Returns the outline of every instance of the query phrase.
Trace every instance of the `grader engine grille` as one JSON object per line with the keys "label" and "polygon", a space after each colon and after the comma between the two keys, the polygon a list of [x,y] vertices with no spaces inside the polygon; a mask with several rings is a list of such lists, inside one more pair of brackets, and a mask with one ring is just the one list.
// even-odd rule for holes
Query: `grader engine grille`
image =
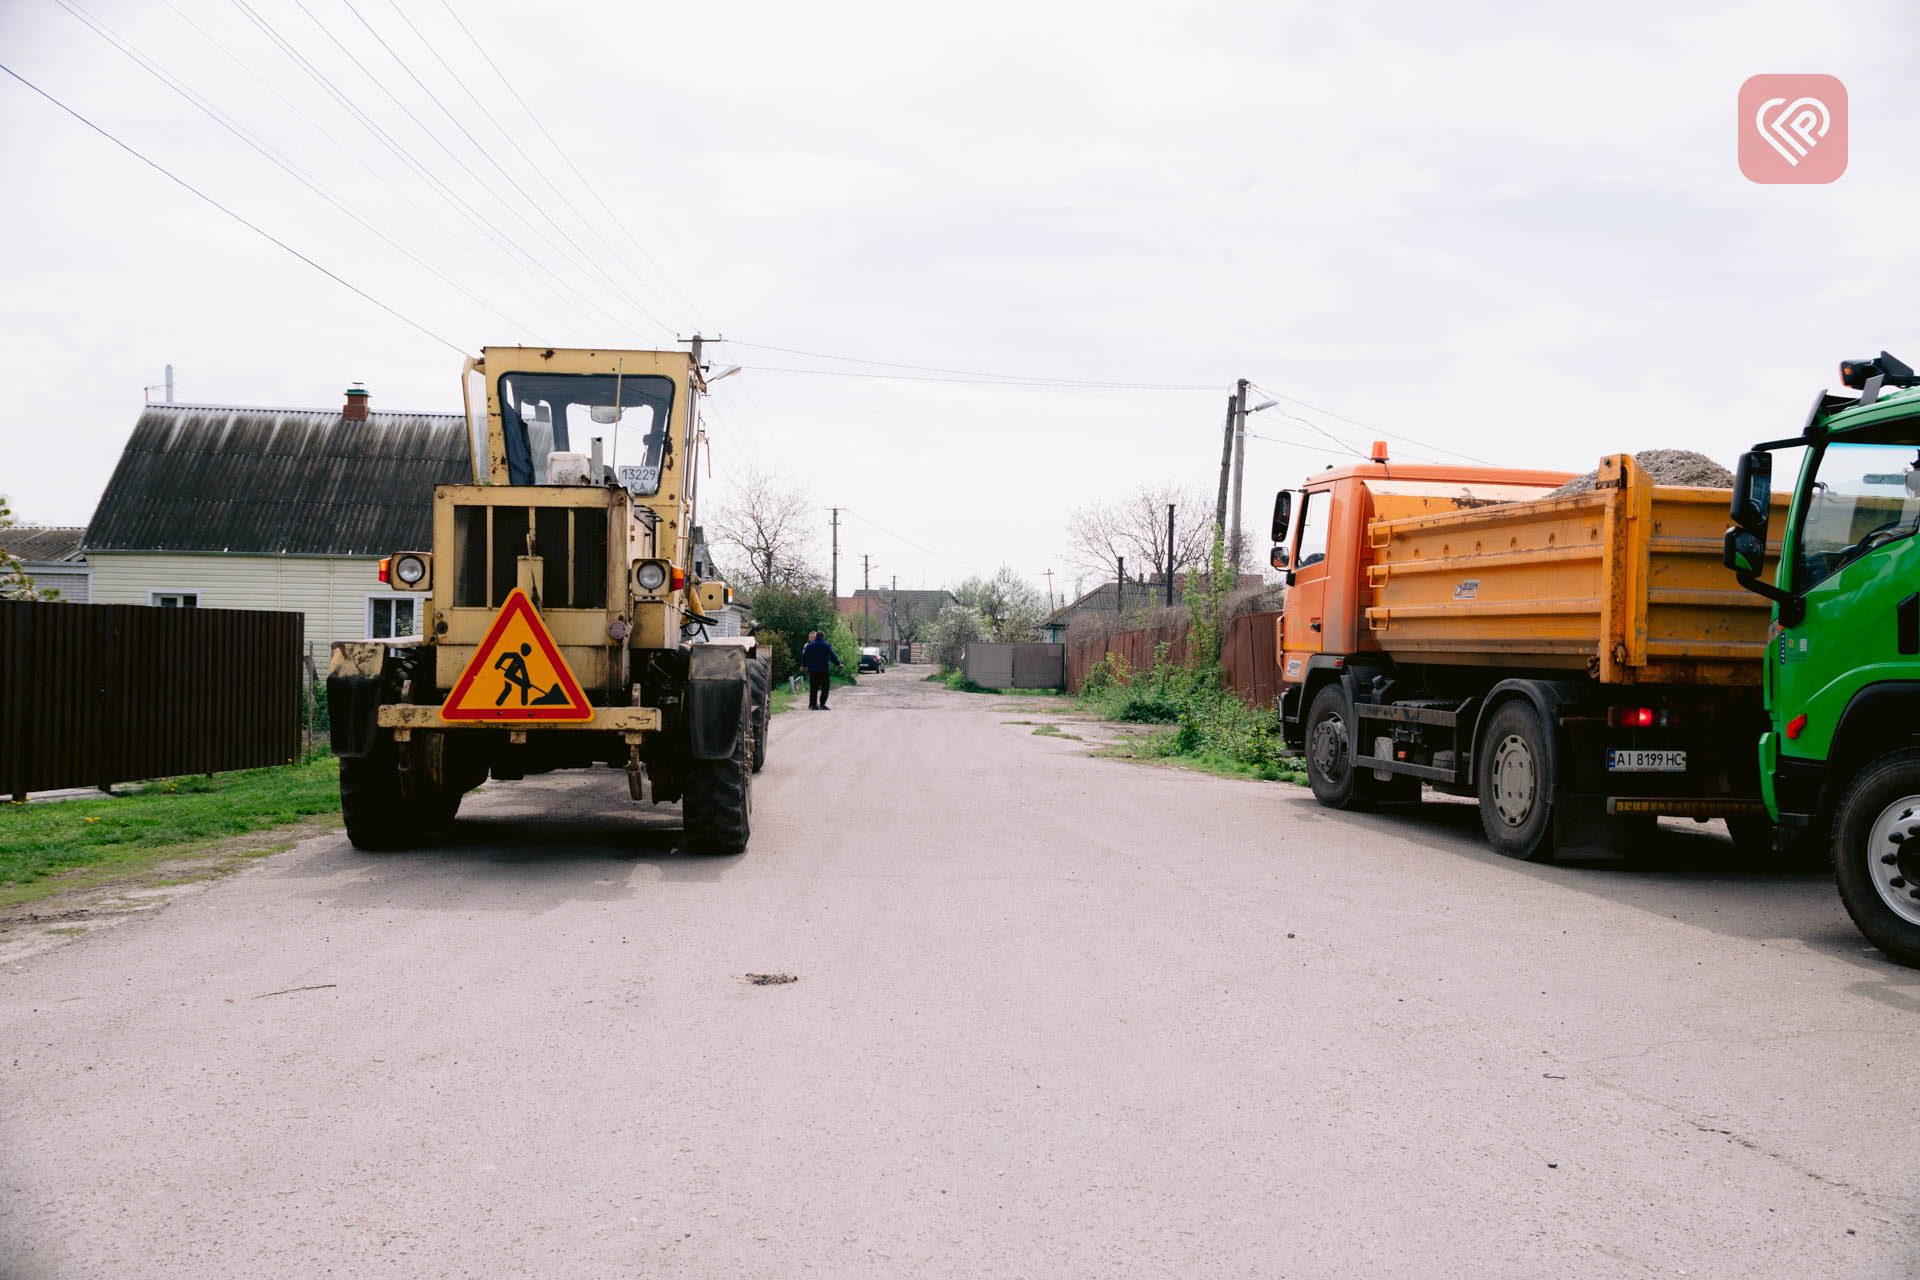
{"label": "grader engine grille", "polygon": [[530,554],[542,557],[540,591],[543,608],[603,609],[606,605],[607,547],[607,513],[601,508],[490,506],[455,506],[454,515],[455,554],[454,607],[496,608],[517,583],[519,557]]}

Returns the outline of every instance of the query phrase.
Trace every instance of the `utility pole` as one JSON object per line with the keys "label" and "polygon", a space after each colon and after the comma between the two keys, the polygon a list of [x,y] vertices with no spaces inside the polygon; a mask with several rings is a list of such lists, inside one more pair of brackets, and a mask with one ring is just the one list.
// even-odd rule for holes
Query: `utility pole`
{"label": "utility pole", "polygon": [[1124,611],[1124,588],[1126,580],[1125,569],[1125,556],[1117,556],[1118,575],[1116,587],[1116,616]]}
{"label": "utility pole", "polygon": [[1052,578],[1054,575],[1054,570],[1048,569],[1045,573],[1048,583],[1048,606],[1049,614],[1053,613],[1055,608],[1052,587]]}
{"label": "utility pole", "polygon": [[1169,503],[1167,510],[1167,547],[1165,604],[1170,608],[1173,602],[1173,584],[1175,569],[1174,531],[1175,527],[1175,504]]}
{"label": "utility pole", "polygon": [[1241,512],[1244,483],[1244,447],[1248,380],[1239,379],[1235,401],[1233,444],[1233,467],[1234,477],[1231,506],[1231,529],[1229,539],[1227,569],[1231,576],[1230,580],[1236,583],[1242,558]]}
{"label": "utility pole", "polygon": [[841,508],[831,507],[832,547],[831,564],[831,581],[830,594],[837,608],[838,531]]}
{"label": "utility pole", "polygon": [[1220,477],[1216,510],[1215,527],[1224,534],[1227,524],[1227,512],[1236,419],[1237,398],[1231,394],[1227,399],[1227,406]]}
{"label": "utility pole", "polygon": [[871,639],[870,614],[870,556],[863,553],[863,586],[862,593],[863,615],[862,640],[863,646],[869,644]]}

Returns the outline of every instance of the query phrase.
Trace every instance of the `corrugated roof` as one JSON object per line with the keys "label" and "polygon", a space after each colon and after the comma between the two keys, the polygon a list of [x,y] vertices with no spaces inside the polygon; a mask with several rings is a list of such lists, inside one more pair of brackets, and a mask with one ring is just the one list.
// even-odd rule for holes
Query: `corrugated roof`
{"label": "corrugated roof", "polygon": [[370,413],[366,421],[344,421],[337,411],[251,409],[150,404],[140,416],[85,535],[86,551],[222,552],[240,554],[383,555],[398,549],[431,546],[433,486],[472,481],[465,418],[458,414]]}
{"label": "corrugated roof", "polygon": [[80,560],[84,528],[17,526],[0,530],[0,548],[24,562],[49,563]]}

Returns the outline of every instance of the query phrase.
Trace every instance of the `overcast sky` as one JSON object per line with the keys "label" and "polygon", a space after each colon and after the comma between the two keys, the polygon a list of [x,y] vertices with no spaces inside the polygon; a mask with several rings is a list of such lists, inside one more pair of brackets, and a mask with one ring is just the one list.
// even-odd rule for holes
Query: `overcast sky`
{"label": "overcast sky", "polygon": [[[1320,407],[1297,416],[1362,447],[1382,429],[1403,458],[1449,450],[1504,464],[1586,470],[1611,450],[1687,446],[1727,460],[1748,442],[1793,431],[1839,358],[1888,349],[1920,362],[1914,269],[1917,8],[1909,3],[1059,5],[524,4],[455,0],[460,18],[587,180],[578,179],[438,0],[70,0],[407,250],[404,255],[200,112],[53,0],[0,0],[0,60],[147,156],[455,348],[498,344],[659,346],[695,328],[770,347],[1024,378],[1192,385],[1200,390],[1130,390],[852,377],[775,370],[886,370],[735,344],[719,358],[748,368],[717,387],[713,469],[763,463],[802,483],[822,507],[843,505],[842,591],[865,553],[902,586],[939,585],[1007,561],[1033,579],[1064,566],[1066,512],[1148,480],[1216,483],[1224,395],[1237,377]],[[171,361],[182,402],[325,408],[362,380],[380,409],[458,410],[460,356],[189,194],[16,82],[0,76],[0,141],[11,197],[0,204],[0,326],[19,393],[0,444],[0,487],[26,522],[85,524],[151,385]],[[1850,170],[1833,186],[1754,186],[1736,167],[1736,94],[1755,72],[1827,72],[1843,79],[1851,106]],[[1274,491],[1337,459],[1338,445],[1297,422],[1261,414],[1247,452],[1247,518],[1260,530]],[[384,142],[320,84],[322,78],[386,134]]]}

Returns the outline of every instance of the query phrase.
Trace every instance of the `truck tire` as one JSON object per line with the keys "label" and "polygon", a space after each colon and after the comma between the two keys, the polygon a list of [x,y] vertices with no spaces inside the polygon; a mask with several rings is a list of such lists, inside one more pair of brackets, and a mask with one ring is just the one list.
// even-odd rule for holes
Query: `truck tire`
{"label": "truck tire", "polygon": [[748,673],[752,710],[753,745],[752,752],[752,772],[757,773],[763,769],[766,758],[770,709],[771,659],[756,656],[748,661]]}
{"label": "truck tire", "polygon": [[1491,717],[1477,753],[1478,795],[1483,828],[1492,847],[1503,855],[1530,862],[1551,858],[1555,776],[1552,742],[1535,708],[1527,701],[1515,699],[1500,705]]}
{"label": "truck tire", "polygon": [[1309,783],[1317,801],[1325,807],[1340,810],[1366,810],[1373,808],[1378,789],[1373,778],[1354,769],[1350,761],[1350,727],[1347,723],[1346,697],[1338,684],[1328,684],[1314,697],[1305,727],[1305,755]]}
{"label": "truck tire", "polygon": [[1848,789],[1837,810],[1832,849],[1836,881],[1841,900],[1861,933],[1887,956],[1901,965],[1920,968],[1920,751],[1908,750],[1884,756],[1863,769]]}
{"label": "truck tire", "polygon": [[390,736],[385,733],[373,752],[364,758],[341,758],[339,764],[341,812],[350,842],[359,850],[372,852],[400,850],[424,844],[451,824],[461,796],[422,787],[411,797],[401,794],[397,752]]}
{"label": "truck tire", "polygon": [[[754,744],[752,698],[741,698],[742,727],[732,756],[719,760],[688,760],[683,780],[683,822],[688,852],[700,855],[732,855],[746,850],[750,833],[752,763]],[[749,672],[756,664],[749,662]]]}

